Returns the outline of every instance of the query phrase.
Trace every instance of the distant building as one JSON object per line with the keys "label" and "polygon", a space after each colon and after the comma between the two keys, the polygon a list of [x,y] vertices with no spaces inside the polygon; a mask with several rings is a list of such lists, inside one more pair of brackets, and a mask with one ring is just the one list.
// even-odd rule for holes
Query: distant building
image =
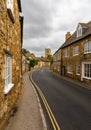
{"label": "distant building", "polygon": [[51,55],[51,49],[49,48],[45,48],[45,57],[47,58],[48,55]]}
{"label": "distant building", "polygon": [[53,55],[53,62],[51,66],[51,69],[53,69],[53,71],[58,73],[61,74],[61,48],[59,48]]}
{"label": "distant building", "polygon": [[48,67],[50,67],[50,61],[44,57],[36,57],[36,58],[38,61],[38,65],[35,66],[35,68]]}
{"label": "distant building", "polygon": [[26,55],[27,51],[24,49],[22,49],[22,74],[23,74],[28,71],[29,71],[29,66],[28,57]]}

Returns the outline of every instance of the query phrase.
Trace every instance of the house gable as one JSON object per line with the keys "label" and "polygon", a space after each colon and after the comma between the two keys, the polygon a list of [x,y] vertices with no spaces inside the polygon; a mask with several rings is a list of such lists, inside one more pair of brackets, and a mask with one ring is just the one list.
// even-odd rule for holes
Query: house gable
{"label": "house gable", "polygon": [[[79,23],[76,30],[71,36],[68,40],[66,40],[62,46],[62,48],[66,47],[72,44],[85,38],[91,35],[91,21],[87,23]],[[80,35],[77,34],[77,31],[80,30],[80,34],[79,32]]]}
{"label": "house gable", "polygon": [[83,36],[88,27],[88,25],[84,23],[79,23],[76,30],[76,36],[78,37]]}
{"label": "house gable", "polygon": [[77,31],[76,30],[77,34],[77,38],[78,37],[82,36],[82,28],[81,24],[78,24]]}

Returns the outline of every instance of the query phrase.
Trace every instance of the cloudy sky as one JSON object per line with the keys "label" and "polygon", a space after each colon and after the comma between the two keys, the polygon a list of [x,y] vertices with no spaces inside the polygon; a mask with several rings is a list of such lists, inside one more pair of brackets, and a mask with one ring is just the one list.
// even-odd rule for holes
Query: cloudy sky
{"label": "cloudy sky", "polygon": [[35,53],[36,56],[43,56],[45,48],[51,48],[52,52],[52,54],[60,47],[65,40],[65,36],[66,32],[71,32],[71,34],[74,32],[79,22],[87,22],[91,21],[91,0],[21,0],[24,19],[24,34],[23,47],[30,51],[31,53]]}

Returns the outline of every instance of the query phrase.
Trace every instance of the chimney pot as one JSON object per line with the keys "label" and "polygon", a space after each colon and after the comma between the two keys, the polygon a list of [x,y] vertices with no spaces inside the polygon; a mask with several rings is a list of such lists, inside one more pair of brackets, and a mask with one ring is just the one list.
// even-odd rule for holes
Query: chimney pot
{"label": "chimney pot", "polygon": [[71,37],[71,33],[69,32],[67,32],[65,38],[66,36],[66,40],[70,38]]}

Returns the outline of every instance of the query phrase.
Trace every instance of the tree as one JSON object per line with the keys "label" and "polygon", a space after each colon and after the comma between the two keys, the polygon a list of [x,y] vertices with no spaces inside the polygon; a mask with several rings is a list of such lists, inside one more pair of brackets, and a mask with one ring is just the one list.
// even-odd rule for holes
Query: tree
{"label": "tree", "polygon": [[34,59],[28,59],[29,61],[29,68],[30,70],[32,66],[33,67],[38,64],[38,60]]}
{"label": "tree", "polygon": [[47,58],[50,62],[51,64],[53,60],[53,59],[52,55],[48,55]]}

